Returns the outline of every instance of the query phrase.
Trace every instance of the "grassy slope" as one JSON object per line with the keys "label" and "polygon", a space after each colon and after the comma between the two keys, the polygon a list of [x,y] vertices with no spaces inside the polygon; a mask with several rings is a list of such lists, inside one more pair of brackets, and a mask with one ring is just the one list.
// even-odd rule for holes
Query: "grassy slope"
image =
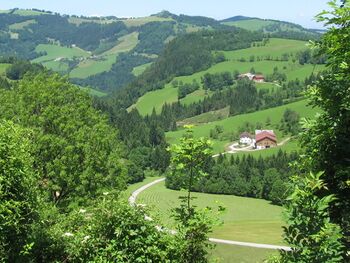
{"label": "grassy slope", "polygon": [[132,72],[135,76],[138,76],[142,74],[152,63],[153,62],[149,63],[148,63],[135,67]]}
{"label": "grassy slope", "polygon": [[255,19],[250,19],[246,20],[243,20],[231,22],[223,22],[222,24],[228,25],[231,26],[235,26],[243,28],[248,30],[252,30],[254,31],[262,29],[264,27],[275,23],[275,22],[267,20]]}
{"label": "grassy slope", "polygon": [[[217,125],[223,126],[224,133],[231,133],[237,131],[238,127],[243,126],[244,122],[249,122],[253,124],[259,123],[265,124],[266,119],[269,117],[271,120],[271,125],[263,128],[271,128],[275,130],[277,137],[279,141],[284,137],[275,127],[280,121],[286,108],[288,108],[298,112],[301,117],[311,117],[315,115],[316,110],[306,106],[306,100],[301,101],[273,108],[252,113],[244,114],[231,117],[223,120],[217,121],[199,126],[194,128],[194,135],[197,137],[209,137],[210,131],[212,129]],[[169,143],[178,143],[180,139],[184,132],[183,130],[178,130],[178,131],[166,133],[166,138]],[[213,146],[214,152],[219,153],[224,151],[225,147],[231,141],[227,140],[221,141],[217,140],[213,140]]]}
{"label": "grassy slope", "polygon": [[225,108],[219,110],[207,112],[190,118],[185,119],[179,122],[182,125],[189,124],[194,125],[198,125],[207,123],[224,119],[228,117],[229,115],[229,107],[225,107]]}
{"label": "grassy slope", "polygon": [[[221,226],[216,226],[210,236],[218,238],[242,241],[273,244],[282,244],[282,223],[281,214],[282,208],[278,206],[272,205],[265,200],[241,197],[230,195],[217,195],[198,193],[194,193],[193,196],[197,197],[193,203],[201,208],[209,206],[214,208],[221,204],[226,207],[226,212],[218,216],[223,222]],[[180,202],[178,197],[185,194],[184,192],[171,190],[165,188],[164,183],[159,183],[141,193],[138,199],[138,203],[146,204],[150,207],[152,216],[160,219],[163,224],[170,227],[173,225],[173,220],[170,216],[172,208],[179,206]]]}
{"label": "grassy slope", "polygon": [[[264,249],[245,247],[235,246],[223,244],[217,244],[210,256],[211,260],[218,260],[219,263],[233,263],[231,262],[240,263],[253,263],[262,262],[266,259],[273,254],[277,254],[279,253],[275,250]],[[213,261],[216,262],[218,261]]]}
{"label": "grassy slope", "polygon": [[[199,83],[201,82],[201,78],[204,74],[209,73],[213,74],[227,71],[232,72],[236,70],[242,73],[245,72],[249,72],[252,67],[254,67],[255,71],[265,74],[271,74],[274,67],[278,67],[279,71],[284,72],[287,76],[288,80],[293,80],[297,78],[302,80],[309,76],[313,72],[317,72],[323,69],[323,66],[303,65],[289,61],[267,61],[241,62],[236,60],[242,57],[249,59],[248,58],[252,55],[263,57],[267,55],[270,55],[274,57],[279,57],[284,53],[295,53],[306,48],[306,42],[294,40],[276,39],[271,39],[267,45],[262,47],[255,47],[234,51],[225,51],[224,53],[228,60],[214,65],[207,70],[195,73],[189,76],[184,76],[176,77],[175,79],[184,83],[191,83],[194,79]],[[156,110],[159,113],[163,104],[177,101],[177,90],[171,87],[171,83],[167,83],[163,89],[147,93],[137,101],[137,103],[131,107],[136,107],[142,115],[150,114],[154,106]],[[202,99],[206,96],[204,91],[200,90],[188,95],[183,99],[181,101],[186,104],[198,101]],[[261,87],[265,85],[272,89],[271,84],[258,84],[257,88]]]}
{"label": "grassy slope", "polygon": [[90,55],[88,52],[81,49],[77,47],[70,47],[72,48],[67,47],[63,47],[58,45],[48,44],[40,44],[35,48],[36,52],[45,52],[48,54],[47,55],[39,57],[33,60],[33,62],[39,63],[44,62],[53,61],[58,58],[64,58],[83,57],[87,57]]}
{"label": "grassy slope", "polygon": [[[219,260],[218,262],[224,263],[237,262],[252,263],[261,262],[268,257],[271,253],[277,253],[277,251],[263,249],[244,247],[236,246],[221,244],[217,244],[214,249],[210,254],[210,258],[213,260]],[[131,193],[140,187],[148,183],[160,178],[161,177],[147,177],[144,181],[135,184],[129,185],[126,191],[122,195],[126,201],[131,194]],[[279,226],[277,230],[279,232]],[[250,201],[251,199],[246,198]],[[218,196],[215,195],[214,198]],[[262,209],[265,207],[263,205]]]}
{"label": "grassy slope", "polygon": [[94,75],[105,71],[109,71],[114,63],[116,62],[117,57],[119,53],[130,51],[132,49],[137,45],[138,41],[138,35],[137,31],[132,33],[124,36],[119,39],[117,44],[111,49],[105,52],[101,55],[96,58],[92,59],[87,59],[81,62],[76,68],[71,71],[70,76],[73,78],[86,78],[92,75]]}
{"label": "grassy slope", "polygon": [[31,20],[23,21],[25,22],[16,23],[9,25],[9,29],[12,30],[21,30],[28,26],[32,24],[37,23],[36,20],[32,19]]}
{"label": "grassy slope", "polygon": [[296,40],[284,39],[271,38],[269,42],[265,46],[257,47],[253,47],[245,49],[238,50],[232,51],[224,51],[225,57],[229,60],[236,60],[242,58],[242,57],[248,59],[252,55],[263,57],[269,55],[275,58],[280,57],[285,53],[294,54],[300,51],[307,49],[307,42],[303,41]]}

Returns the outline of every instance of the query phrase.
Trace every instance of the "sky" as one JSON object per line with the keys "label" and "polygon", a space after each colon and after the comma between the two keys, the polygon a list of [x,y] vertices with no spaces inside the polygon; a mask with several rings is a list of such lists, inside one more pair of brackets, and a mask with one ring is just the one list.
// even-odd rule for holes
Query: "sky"
{"label": "sky", "polygon": [[0,0],[0,10],[16,8],[23,8],[27,9],[34,8],[47,10],[63,14],[93,16],[106,16],[110,15],[120,17],[138,17],[147,16],[166,10],[176,14],[197,15],[211,17],[217,19],[223,19],[237,15],[282,20],[297,23],[308,28],[322,28],[322,24],[314,22],[314,16],[321,11],[327,8],[327,4],[328,0],[232,0],[141,0],[129,0],[125,1],[115,0]]}

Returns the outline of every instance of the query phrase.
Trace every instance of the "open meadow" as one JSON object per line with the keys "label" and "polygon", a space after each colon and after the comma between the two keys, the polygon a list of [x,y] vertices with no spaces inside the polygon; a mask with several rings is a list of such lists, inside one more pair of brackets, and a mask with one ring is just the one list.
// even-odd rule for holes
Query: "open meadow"
{"label": "open meadow", "polygon": [[[213,233],[209,236],[217,238],[240,241],[283,245],[281,236],[282,230],[281,207],[270,204],[268,201],[256,199],[226,195],[213,195],[209,194],[195,193],[194,196],[198,198],[194,202],[200,209],[209,206],[214,208],[220,205],[226,206],[226,211],[217,217],[222,221],[222,225],[216,226]],[[166,189],[163,182],[153,186],[141,193],[137,199],[137,203],[146,204],[150,210],[151,217],[158,219],[161,223],[169,227],[173,227],[173,221],[171,217],[171,209],[179,205],[179,196],[185,194],[184,192]],[[215,248],[211,253],[211,259],[224,263],[235,262],[239,262],[252,263],[261,262],[272,254],[277,254],[276,250],[263,249],[221,244],[217,244]],[[160,178],[161,177],[147,177],[144,181],[139,183],[130,185],[123,195],[126,200],[133,191],[146,184]]]}

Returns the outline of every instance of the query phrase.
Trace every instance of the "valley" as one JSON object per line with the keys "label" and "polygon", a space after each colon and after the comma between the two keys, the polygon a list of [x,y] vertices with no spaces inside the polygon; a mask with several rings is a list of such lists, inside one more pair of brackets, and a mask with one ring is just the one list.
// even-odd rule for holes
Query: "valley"
{"label": "valley", "polygon": [[[219,15],[215,18],[162,11],[145,14],[152,3],[138,11],[141,17],[122,17],[122,10],[132,2],[121,5],[110,4],[111,15],[75,15],[67,4],[67,14],[37,9],[23,9],[6,5],[9,10],[0,10],[0,262],[175,262],[179,263],[240,262],[254,263],[259,262],[347,262],[349,246],[348,215],[349,165],[348,161],[349,93],[349,34],[350,7],[346,0],[329,4],[332,11],[320,13],[315,20],[328,23],[324,28],[310,29],[290,22],[244,15],[226,16]],[[229,3],[231,10],[240,10],[237,3]],[[253,10],[258,6],[241,2]],[[188,2],[187,11],[196,14]]]}

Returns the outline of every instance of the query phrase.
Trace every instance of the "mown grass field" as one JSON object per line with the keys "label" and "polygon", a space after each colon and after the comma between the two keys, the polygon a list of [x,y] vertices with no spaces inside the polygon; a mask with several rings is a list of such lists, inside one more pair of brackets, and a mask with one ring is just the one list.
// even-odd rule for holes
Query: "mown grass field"
{"label": "mown grass field", "polygon": [[77,47],[65,47],[57,45],[49,44],[40,44],[36,47],[35,51],[39,53],[40,52],[45,52],[48,54],[35,59],[31,62],[39,63],[57,61],[61,58],[67,58],[67,59],[75,57],[86,57],[90,56],[89,52],[88,52]]}
{"label": "mown grass field", "polygon": [[[278,244],[281,244],[281,239],[279,236],[281,221],[279,216],[281,208],[268,204],[268,202],[259,200],[256,204],[253,199],[247,198],[242,198],[231,196],[224,196],[223,198],[226,205],[227,201],[227,213],[222,215],[236,224],[242,224],[243,218],[252,219],[248,212],[250,204],[254,204],[254,207],[250,207],[254,210],[256,205],[258,206],[262,205],[259,209],[259,214],[262,214],[261,210],[268,208],[267,212],[273,211],[270,214],[272,219],[276,221],[277,225],[276,229],[272,229],[271,225],[267,228],[275,234],[269,234],[270,237],[273,236],[272,240],[276,240]],[[220,244],[216,244],[215,248],[210,253],[210,259],[216,262],[227,263],[236,262],[249,263],[264,262],[262,261],[270,256],[268,255],[279,253],[275,250],[253,248]],[[157,186],[153,186],[147,190],[144,196],[137,199],[137,203],[144,202],[148,200],[153,200],[148,203],[155,216],[164,222],[168,220],[170,212],[169,208],[179,203],[177,199],[179,192],[165,189],[164,185]],[[122,197],[125,201],[129,198],[132,192],[144,185],[160,178],[161,177],[146,177],[144,181],[134,184],[129,185],[125,192],[122,193]],[[162,216],[157,212],[157,206],[154,196],[157,195],[165,201],[168,200],[171,205],[163,204],[161,208],[163,209]],[[219,195],[203,195],[208,197],[201,201],[201,205],[206,205],[206,201],[210,198],[212,204],[216,205],[215,200],[222,203],[222,201]],[[241,209],[245,211],[244,214],[240,213]],[[265,222],[264,226],[270,225]],[[217,228],[216,231],[220,232],[221,230]],[[227,229],[232,229],[229,225]],[[233,210],[230,213],[229,209]],[[225,225],[219,227],[225,227]]]}
{"label": "mown grass field", "polygon": [[112,66],[117,60],[118,54],[132,50],[136,46],[138,42],[138,35],[137,31],[132,33],[124,36],[119,39],[117,44],[111,49],[106,51],[100,55],[94,58],[90,58],[86,59],[79,63],[77,67],[73,69],[70,73],[70,77],[75,78],[86,78],[90,76],[110,70]]}
{"label": "mown grass field", "polygon": [[[223,120],[213,122],[201,125],[194,127],[194,137],[209,137],[211,129],[214,129],[216,125],[223,127],[223,134],[229,134],[236,133],[239,127],[242,126],[246,122],[252,123],[254,125],[258,122],[262,124],[264,129],[274,129],[277,136],[278,141],[280,141],[287,136],[283,135],[280,131],[276,129],[276,126],[280,124],[284,111],[288,108],[295,111],[302,117],[313,117],[317,111],[317,110],[307,106],[306,100],[300,101],[281,106],[260,111],[257,112],[239,115],[227,118]],[[184,133],[184,129],[172,132],[166,132],[166,139],[170,144],[177,143]],[[215,153],[225,152],[225,147],[231,142],[228,138],[224,140],[213,140],[213,149]],[[269,125],[265,125],[267,118],[270,118],[271,124]],[[296,147],[286,148],[288,143],[282,148],[285,149],[292,150],[292,149]]]}
{"label": "mown grass field", "polygon": [[[294,80],[296,79],[303,80],[307,77],[322,70],[325,66],[319,65],[314,66],[310,64],[300,65],[297,61],[293,62],[291,58],[287,61],[278,61],[266,60],[249,62],[249,58],[251,55],[263,57],[270,55],[274,58],[280,58],[284,53],[293,54],[307,48],[306,43],[303,41],[280,39],[273,38],[264,46],[232,51],[223,51],[228,60],[214,65],[208,69],[188,76],[180,76],[173,79],[185,83],[192,83],[195,79],[199,84],[204,74],[208,73],[213,74],[217,73],[238,71],[242,73],[250,72],[253,67],[255,71],[265,75],[272,74],[275,67],[281,72],[286,74],[288,80]],[[150,92],[141,97],[132,108],[136,107],[142,115],[150,114],[154,106],[158,114],[165,103],[177,102],[177,89],[172,87],[171,82],[166,84],[164,88],[160,90]],[[180,101],[187,104],[201,100],[206,96],[210,96],[210,93],[207,93],[202,89],[188,95]],[[257,88],[268,88],[271,90],[277,87],[270,83],[264,83],[262,84],[257,84]],[[246,59],[246,62],[237,61],[242,57]]]}
{"label": "mown grass field", "polygon": [[[197,198],[192,203],[199,208],[203,208],[207,207],[218,208],[219,205],[226,207],[226,211],[220,214],[212,213],[210,214],[221,220],[222,224],[214,227],[213,233],[210,234],[210,237],[231,240],[279,245],[283,244],[282,239],[282,207],[273,205],[268,201],[260,199],[241,197],[230,195],[216,195],[200,193],[194,193],[193,196]],[[173,208],[180,206],[179,196],[186,195],[186,192],[170,190],[165,187],[164,181],[147,189],[138,196],[137,203],[142,204],[146,204],[149,208],[152,217],[157,218],[167,227],[174,227],[174,221],[171,216]]]}
{"label": "mown grass field", "polygon": [[209,257],[213,260],[218,260],[218,263],[261,263],[272,255],[278,254],[278,251],[274,250],[254,248],[247,247],[235,246],[223,244],[217,244]]}
{"label": "mown grass field", "polygon": [[264,46],[256,47],[252,47],[244,49],[232,51],[224,51],[225,57],[229,60],[237,60],[242,58],[249,59],[252,54],[256,57],[260,56],[259,57],[263,58],[267,56],[271,56],[273,58],[280,58],[284,54],[294,54],[298,52],[303,50],[308,49],[307,44],[308,42],[296,40],[284,39],[275,38],[271,38],[268,43]]}

